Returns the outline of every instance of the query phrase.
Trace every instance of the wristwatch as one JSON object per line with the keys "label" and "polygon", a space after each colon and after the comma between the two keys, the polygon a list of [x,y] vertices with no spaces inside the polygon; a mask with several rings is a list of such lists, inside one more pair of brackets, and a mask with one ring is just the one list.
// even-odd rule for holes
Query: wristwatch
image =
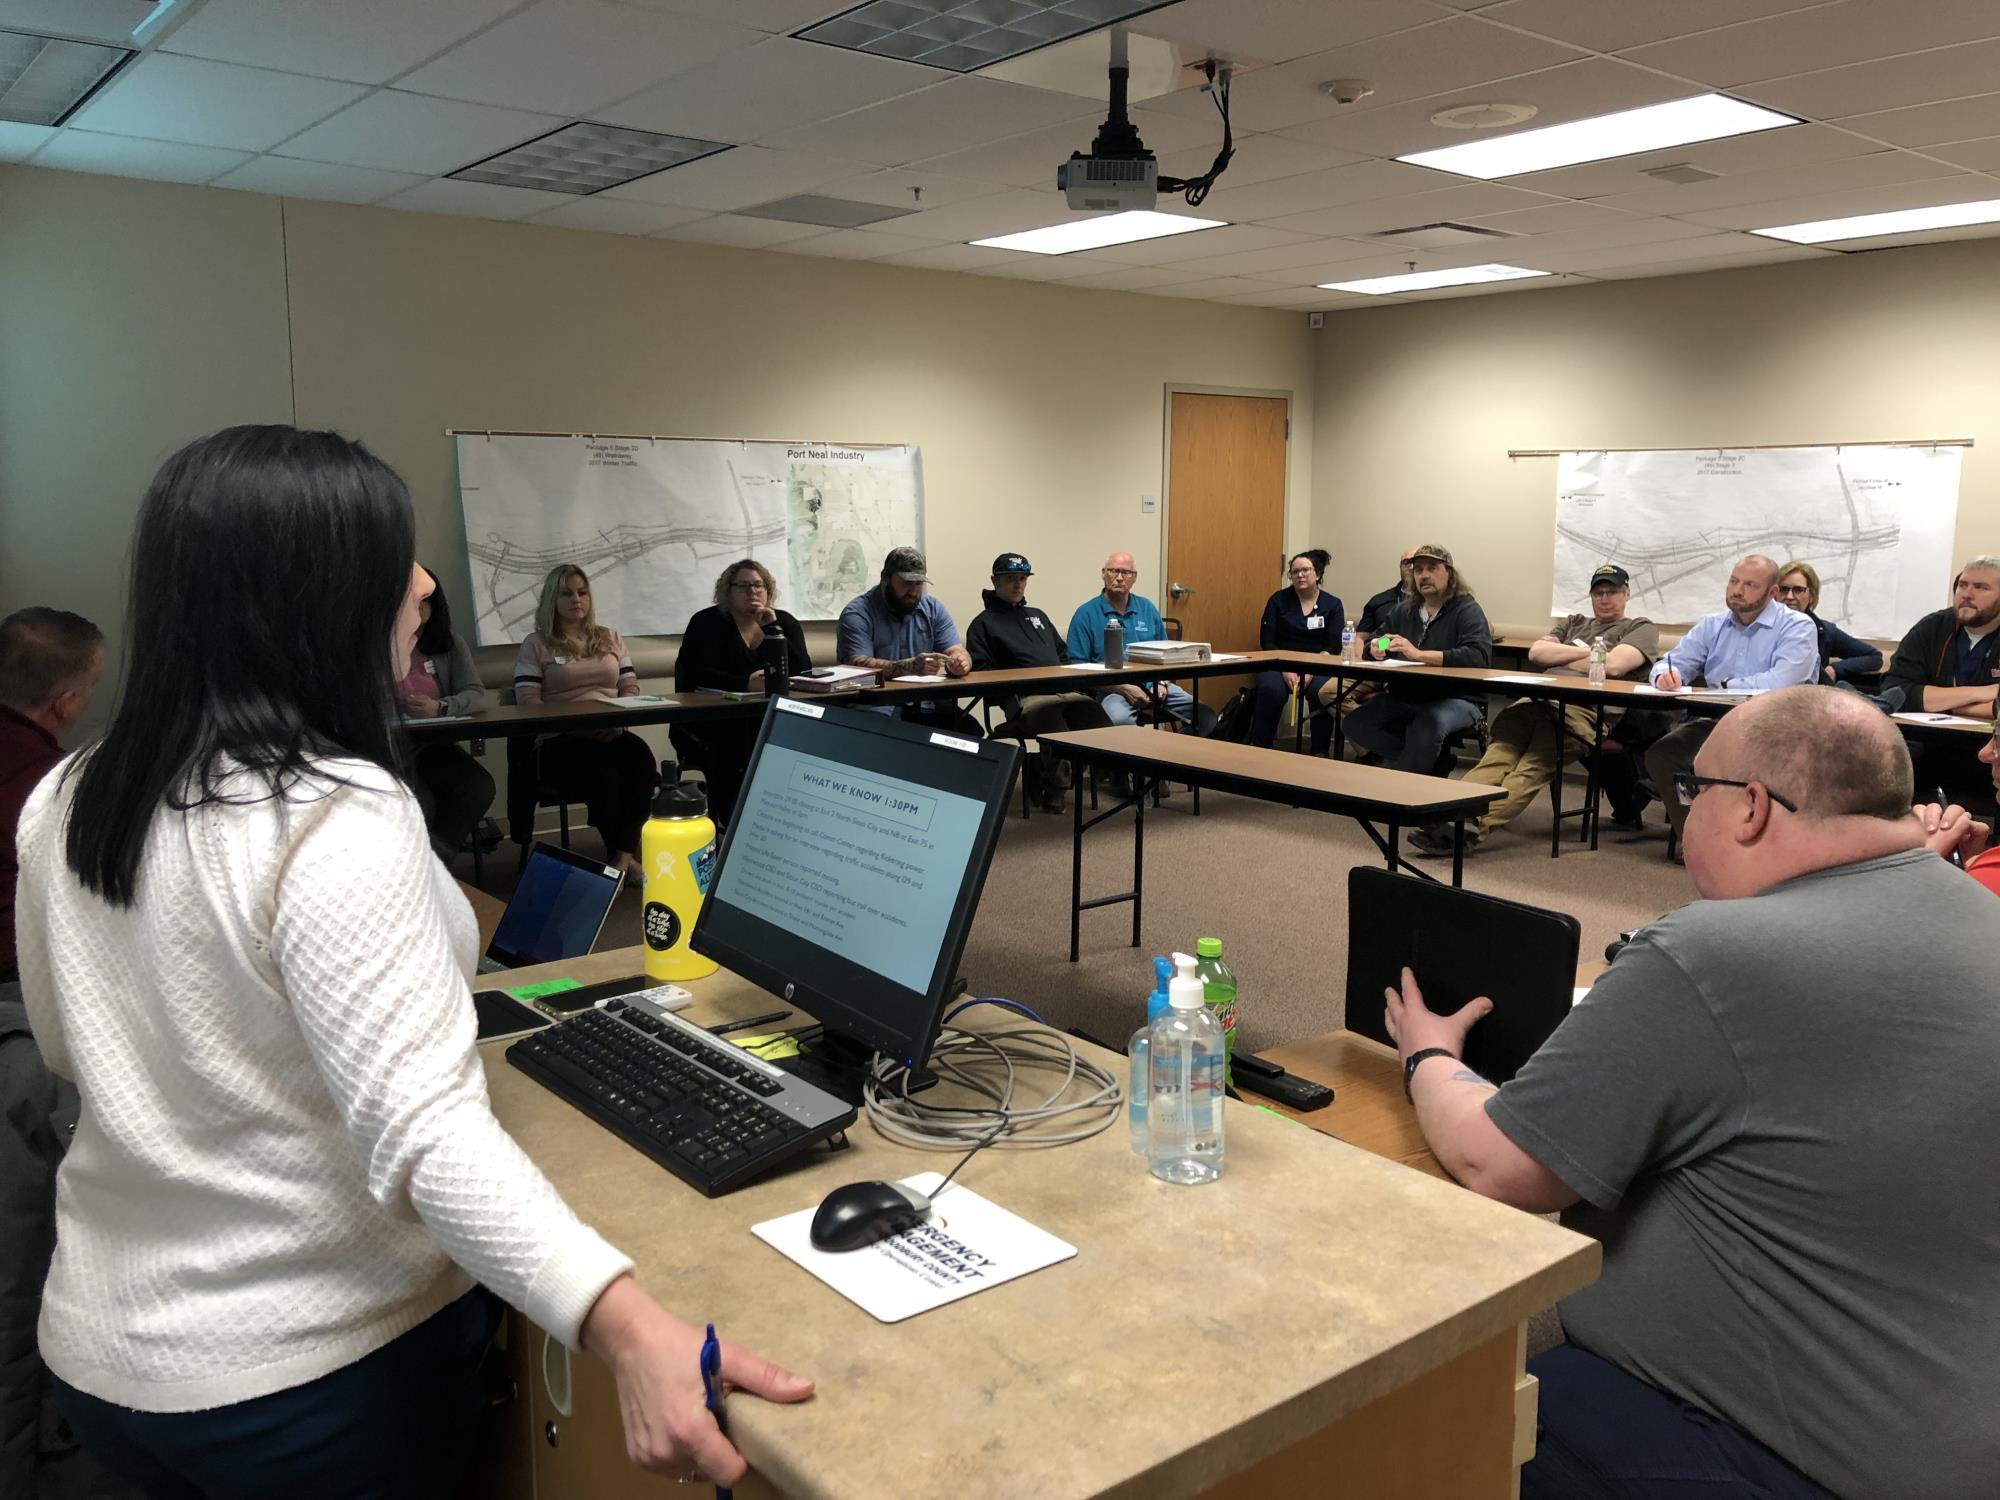
{"label": "wristwatch", "polygon": [[1459,1056],[1443,1048],[1427,1048],[1418,1051],[1410,1056],[1404,1063],[1404,1085],[1406,1100],[1413,1103],[1412,1082],[1416,1068],[1424,1061],[1433,1057],[1446,1057],[1457,1061]]}

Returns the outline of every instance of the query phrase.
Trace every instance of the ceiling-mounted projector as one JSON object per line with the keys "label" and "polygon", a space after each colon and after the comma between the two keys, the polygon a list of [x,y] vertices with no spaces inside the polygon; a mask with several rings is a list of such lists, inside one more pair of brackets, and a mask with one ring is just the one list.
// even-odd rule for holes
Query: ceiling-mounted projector
{"label": "ceiling-mounted projector", "polygon": [[1127,113],[1129,70],[1125,36],[1121,32],[1112,36],[1108,114],[1087,152],[1076,152],[1057,168],[1056,181],[1072,210],[1118,212],[1154,209],[1159,192],[1184,193],[1190,206],[1199,205],[1234,153],[1228,115],[1229,67],[1209,57],[1202,65],[1207,82],[1204,86],[1213,95],[1222,119],[1224,133],[1222,149],[1207,173],[1193,179],[1160,178],[1156,158],[1145,146]]}

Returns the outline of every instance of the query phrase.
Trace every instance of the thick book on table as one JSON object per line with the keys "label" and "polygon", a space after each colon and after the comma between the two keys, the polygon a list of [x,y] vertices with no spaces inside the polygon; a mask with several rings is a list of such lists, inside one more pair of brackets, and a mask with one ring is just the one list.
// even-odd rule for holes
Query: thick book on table
{"label": "thick book on table", "polygon": [[880,673],[877,669],[854,666],[838,666],[818,670],[813,673],[795,675],[789,679],[791,691],[803,693],[823,693],[849,691],[879,685]]}

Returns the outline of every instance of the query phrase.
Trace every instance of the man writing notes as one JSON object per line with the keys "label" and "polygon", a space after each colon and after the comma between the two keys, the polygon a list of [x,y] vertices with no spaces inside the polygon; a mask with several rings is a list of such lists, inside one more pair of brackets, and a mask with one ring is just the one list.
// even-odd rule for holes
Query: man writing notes
{"label": "man writing notes", "polygon": [[[1501,788],[1505,795],[1483,813],[1465,845],[1468,852],[1519,815],[1568,760],[1581,758],[1595,742],[1594,710],[1579,704],[1564,705],[1559,723],[1548,704],[1523,697],[1506,706],[1493,720],[1489,748],[1464,780]],[[1644,670],[1658,652],[1658,626],[1644,617],[1626,617],[1630,592],[1628,572],[1608,563],[1593,572],[1589,593],[1591,612],[1572,614],[1529,647],[1529,661],[1551,675],[1588,676],[1593,645],[1601,639],[1607,649],[1606,677],[1626,677]],[[1422,855],[1450,855],[1454,843],[1449,825],[1430,825],[1411,836],[1412,847]]]}
{"label": "man writing notes", "polygon": [[[1725,592],[1726,609],[1701,618],[1674,649],[1661,655],[1651,673],[1652,686],[1677,692],[1699,681],[1709,688],[1756,691],[1814,682],[1818,668],[1817,632],[1811,618],[1778,602],[1774,593],[1780,566],[1770,557],[1754,554],[1743,557],[1733,568]],[[1687,811],[1669,791],[1674,775],[1688,770],[1713,727],[1713,719],[1692,718],[1654,743],[1644,755],[1648,773],[1666,806],[1669,822],[1677,835],[1682,831]]]}
{"label": "man writing notes", "polygon": [[1517,1077],[1497,1089],[1457,1062],[1467,1032],[1491,1004],[1477,998],[1449,1017],[1429,1012],[1409,971],[1387,1006],[1421,1129],[1440,1163],[1471,1190],[1534,1212],[1564,1211],[1567,1225],[1603,1241],[1601,1278],[1560,1305],[1568,1342],[1529,1361],[1541,1385],[1537,1456],[1521,1471],[1523,1497],[1714,1495],[1903,1500],[1992,1500],[2000,1453],[2000,1206],[1986,1145],[2000,1136],[2000,1008],[1993,1003],[1994,897],[1924,847],[1907,752],[1893,723],[1860,696],[1805,686],[1763,696],[1728,713],[1668,794],[1686,808],[1686,864],[1701,898],[1642,928]]}

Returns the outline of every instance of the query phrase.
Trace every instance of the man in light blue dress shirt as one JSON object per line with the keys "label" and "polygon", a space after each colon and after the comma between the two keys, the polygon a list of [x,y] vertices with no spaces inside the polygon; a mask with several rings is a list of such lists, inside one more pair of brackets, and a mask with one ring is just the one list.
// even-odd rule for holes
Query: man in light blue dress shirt
{"label": "man in light blue dress shirt", "polygon": [[[1659,656],[1650,679],[1655,687],[1678,691],[1699,681],[1706,687],[1758,691],[1815,682],[1818,666],[1818,638],[1811,618],[1778,602],[1774,595],[1780,564],[1766,556],[1753,554],[1740,559],[1731,573],[1725,594],[1726,609],[1700,619],[1675,648]],[[1695,757],[1715,725],[1712,718],[1690,718],[1654,744],[1644,755],[1648,773],[1664,804],[1672,827],[1678,835],[1687,813],[1673,789],[1673,775],[1692,770]]]}

